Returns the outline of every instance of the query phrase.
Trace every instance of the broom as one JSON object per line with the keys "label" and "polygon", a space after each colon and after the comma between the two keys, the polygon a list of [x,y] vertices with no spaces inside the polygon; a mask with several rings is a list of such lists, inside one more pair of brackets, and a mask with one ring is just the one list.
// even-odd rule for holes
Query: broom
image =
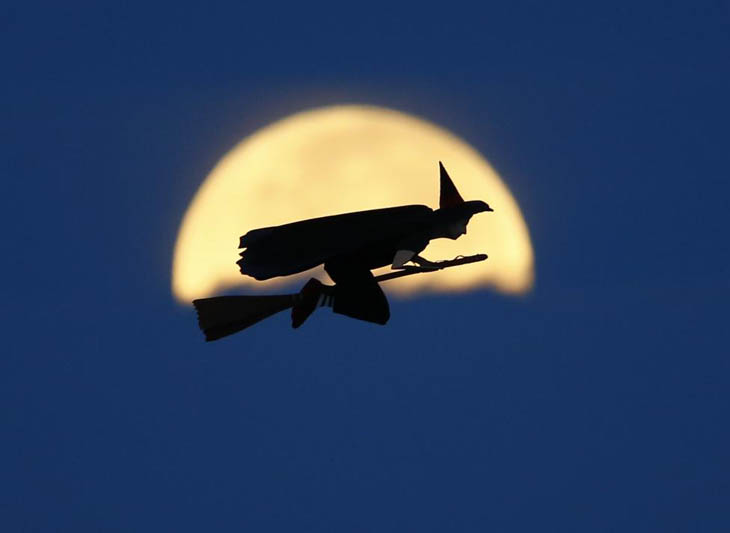
{"label": "broom", "polygon": [[[288,294],[284,295],[255,295],[225,296],[197,299],[192,302],[197,312],[199,326],[205,335],[207,341],[213,341],[245,329],[268,317],[293,306],[299,294]],[[385,281],[419,273],[432,272],[446,268],[482,261],[488,258],[486,254],[478,254],[471,256],[461,257],[448,261],[439,262],[437,268],[407,267],[398,271],[380,275],[375,277],[376,282]]]}

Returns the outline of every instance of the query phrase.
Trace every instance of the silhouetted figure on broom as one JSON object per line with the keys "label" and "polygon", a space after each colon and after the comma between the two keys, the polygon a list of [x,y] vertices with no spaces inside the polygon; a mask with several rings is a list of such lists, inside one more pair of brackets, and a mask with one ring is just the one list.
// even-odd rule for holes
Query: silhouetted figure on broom
{"label": "silhouetted figure on broom", "polygon": [[[292,307],[292,326],[297,329],[319,305],[331,307],[335,313],[379,324],[387,323],[390,313],[387,299],[378,282],[416,273],[432,271],[486,259],[484,254],[447,261],[432,262],[419,255],[433,238],[456,239],[467,232],[468,222],[474,214],[492,210],[484,201],[463,201],[443,166],[440,162],[440,207],[436,211],[424,205],[412,205],[342,214],[301,221],[279,226],[251,230],[240,238],[241,258],[237,263],[242,274],[261,280],[296,274],[322,264],[335,285],[326,285],[312,277],[298,294],[267,296],[226,296],[194,300],[199,322],[207,340],[214,340],[241,330],[281,310]],[[375,277],[370,270],[388,265],[399,271]],[[408,266],[409,262],[419,266]]]}

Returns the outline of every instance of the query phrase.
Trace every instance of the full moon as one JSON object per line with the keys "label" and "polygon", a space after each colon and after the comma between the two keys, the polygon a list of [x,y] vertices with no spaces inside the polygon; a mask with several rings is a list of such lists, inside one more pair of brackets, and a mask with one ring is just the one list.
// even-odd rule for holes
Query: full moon
{"label": "full moon", "polygon": [[237,286],[250,290],[269,289],[313,276],[328,279],[321,267],[298,275],[261,282],[240,274],[237,264],[239,237],[252,229],[347,212],[410,204],[422,204],[438,208],[439,180],[438,161],[442,161],[464,200],[485,200],[495,211],[474,215],[468,227],[468,233],[457,240],[435,239],[421,255],[432,261],[479,253],[488,253],[487,261],[431,273],[415,275],[382,284],[389,294],[408,295],[421,292],[458,292],[483,287],[514,294],[529,291],[534,281],[534,257],[527,226],[511,192],[485,159],[476,150],[450,132],[418,117],[379,107],[348,105],[327,107],[298,113],[266,126],[243,140],[220,160],[197,191],[184,216],[176,241],[172,272],[172,292],[179,301],[186,302]]}

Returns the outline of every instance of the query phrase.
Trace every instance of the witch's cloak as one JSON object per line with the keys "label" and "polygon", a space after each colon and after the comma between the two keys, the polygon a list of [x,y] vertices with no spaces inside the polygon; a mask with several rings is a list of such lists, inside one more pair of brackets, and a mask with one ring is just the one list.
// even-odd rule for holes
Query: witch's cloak
{"label": "witch's cloak", "polygon": [[283,225],[252,230],[240,238],[240,248],[245,248],[238,263],[243,274],[262,280],[299,273],[324,263],[345,258],[355,258],[363,268],[372,269],[390,264],[395,252],[400,249],[407,249],[417,253],[424,249],[430,238],[428,231],[433,219],[434,210],[424,205],[404,206],[356,212],[311,219]]}

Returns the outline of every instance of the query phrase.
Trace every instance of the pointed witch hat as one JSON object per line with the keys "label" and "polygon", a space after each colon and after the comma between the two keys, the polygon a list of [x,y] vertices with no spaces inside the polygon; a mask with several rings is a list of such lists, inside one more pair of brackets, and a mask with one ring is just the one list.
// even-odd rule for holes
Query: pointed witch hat
{"label": "pointed witch hat", "polygon": [[464,201],[447,172],[442,162],[439,160],[440,174],[440,203],[438,212],[449,219],[457,217],[464,217],[468,218],[477,213],[487,211],[494,211],[489,205],[482,201],[478,200]]}
{"label": "pointed witch hat", "polygon": [[447,208],[456,207],[462,205],[464,201],[447,172],[441,161],[439,161],[440,173],[440,208]]}

